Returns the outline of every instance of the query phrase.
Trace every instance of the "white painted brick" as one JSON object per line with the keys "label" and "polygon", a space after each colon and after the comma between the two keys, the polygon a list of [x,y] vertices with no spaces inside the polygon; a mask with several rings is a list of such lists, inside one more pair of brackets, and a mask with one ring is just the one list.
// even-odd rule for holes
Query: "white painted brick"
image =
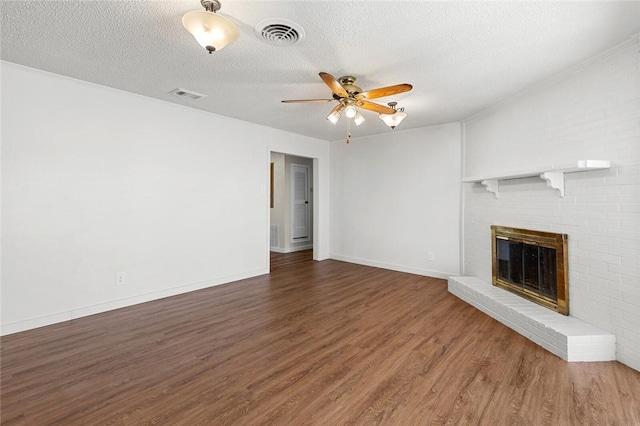
{"label": "white painted brick", "polygon": [[606,181],[608,185],[636,185],[640,184],[640,175],[627,174],[629,175],[624,175],[614,176],[608,177]]}
{"label": "white painted brick", "polygon": [[[619,190],[617,186],[613,185],[601,185],[597,186],[591,186],[586,189],[586,194],[593,195],[597,194],[601,195],[605,195],[618,194]],[[601,202],[608,202],[608,197],[603,197]],[[581,199],[582,202],[585,202],[585,199]]]}
{"label": "white painted brick", "polygon": [[598,360],[598,353],[605,360],[611,360],[611,352],[615,358],[616,339],[614,335],[597,328],[573,317],[560,315],[513,294],[474,277],[449,277],[449,291],[453,294],[465,299],[471,304],[488,315],[548,350],[566,360]]}
{"label": "white painted brick", "polygon": [[[640,331],[634,332],[630,330],[625,330],[624,335],[625,339],[629,340],[634,346],[635,347],[640,348]],[[634,330],[638,330],[637,328]]]}
{"label": "white painted brick", "polygon": [[592,341],[592,336],[590,335],[577,335],[573,336],[567,336],[568,340],[568,344],[569,342],[573,347],[575,344],[586,343],[591,343]]}
{"label": "white painted brick", "polygon": [[[622,313],[623,317],[629,317],[627,318],[637,319],[637,306],[633,304],[626,300],[616,305],[618,312]],[[640,326],[640,319],[635,321],[636,326]],[[638,330],[638,328],[635,329]]]}
{"label": "white painted brick", "polygon": [[[620,247],[623,248],[640,249],[640,240],[639,240],[624,239],[620,241]],[[639,261],[640,263],[640,258]]]}
{"label": "white painted brick", "polygon": [[591,259],[597,259],[605,266],[600,269],[606,269],[613,265],[620,265],[621,261],[620,257],[612,254],[612,247],[613,249],[617,248],[613,245],[610,245],[608,249],[608,254],[600,253],[590,253],[589,255]]}
{"label": "white painted brick", "polygon": [[[625,258],[622,258],[623,266],[622,264],[621,270],[621,274],[628,276],[633,278],[640,279],[640,268],[631,266],[625,266],[625,264],[629,260]],[[633,264],[632,261],[631,259],[630,263]]]}
{"label": "white painted brick", "polygon": [[[581,257],[576,258],[578,265],[582,265],[597,269],[602,269],[606,270],[608,267],[608,263],[598,260],[603,254],[599,253],[587,252],[587,256]],[[588,272],[588,270],[584,272]]]}
{"label": "white painted brick", "polygon": [[601,268],[597,266],[589,268],[589,275],[592,277],[600,278],[600,283],[604,280],[612,282],[621,282],[621,273],[615,273],[611,272],[606,264],[604,268]]}
{"label": "white painted brick", "polygon": [[627,157],[629,157],[640,156],[640,144],[636,144],[636,145],[623,148],[618,150],[618,156]]}
{"label": "white painted brick", "polygon": [[611,342],[587,342],[585,343],[576,343],[571,345],[568,351],[569,354],[575,354],[602,353],[612,353],[615,357],[615,350],[612,351],[608,344]]}
{"label": "white painted brick", "polygon": [[568,361],[568,356],[567,352],[561,349],[547,343],[543,341],[542,343],[541,341],[541,346],[552,353],[561,358]]}
{"label": "white painted brick", "polygon": [[[629,336],[633,337],[635,335],[628,330],[634,329],[640,329],[640,325],[635,321],[627,319],[622,316],[617,315],[612,317],[611,322],[616,326],[621,328],[625,330],[625,337],[629,338]],[[633,338],[629,339],[633,341]]]}
{"label": "white painted brick", "polygon": [[594,351],[596,352],[576,353],[569,353],[567,356],[567,361],[572,362],[584,362],[607,361],[611,361],[616,360],[616,355],[615,351]]}
{"label": "white painted brick", "polygon": [[[619,186],[619,190],[621,194],[634,194],[636,195],[640,193],[640,185],[636,184],[630,184],[626,185],[621,185]],[[640,160],[637,161],[640,163]]]}
{"label": "white painted brick", "polygon": [[597,231],[599,232],[594,232],[585,234],[583,239],[588,242],[591,243],[603,244],[609,246],[617,244],[618,239],[607,234],[607,231],[601,229]]}
{"label": "white painted brick", "polygon": [[[620,361],[640,370],[640,234],[640,95],[637,72],[640,61],[640,42],[636,42],[584,67],[579,73],[511,100],[465,121],[465,169],[475,175],[501,170],[504,161],[513,167],[568,161],[580,158],[606,159],[611,161],[612,169],[565,175],[565,199],[536,179],[517,179],[509,182],[498,200],[480,188],[464,185],[464,239],[465,271],[487,282],[491,281],[489,227],[493,224],[565,233],[569,235],[569,275],[571,314],[616,335]],[[524,321],[532,338],[541,328]],[[583,360],[591,360],[593,355],[584,355]]]}
{"label": "white painted brick", "polygon": [[[634,223],[632,222],[640,223],[640,216],[635,212],[627,212],[621,211],[616,213],[612,212],[607,213],[607,220],[617,220],[621,222],[629,222]],[[622,205],[619,207],[622,208]]]}
{"label": "white painted brick", "polygon": [[[610,203],[614,205],[625,204],[633,203],[634,202],[638,199],[638,195],[636,194],[628,194],[620,195],[622,194],[618,194],[616,195],[608,195],[607,198],[607,203]],[[617,189],[618,193],[619,191],[618,187],[614,187]]]}

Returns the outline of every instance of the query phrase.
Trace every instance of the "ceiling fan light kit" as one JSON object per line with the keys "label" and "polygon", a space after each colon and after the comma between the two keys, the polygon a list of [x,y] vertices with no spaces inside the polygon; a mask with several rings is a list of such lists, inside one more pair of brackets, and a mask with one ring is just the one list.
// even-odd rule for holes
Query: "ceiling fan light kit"
{"label": "ceiling fan light kit", "polygon": [[345,110],[345,114],[347,118],[353,118],[355,117],[357,112],[355,107],[352,105],[348,105]]}
{"label": "ceiling fan light kit", "polygon": [[389,102],[388,104],[390,108],[396,111],[392,114],[379,114],[379,118],[388,126],[393,129],[402,122],[407,115],[404,111],[404,108],[396,108],[398,102]]}
{"label": "ceiling fan light kit", "polygon": [[338,121],[340,116],[340,113],[336,111],[331,111],[327,117],[325,118],[328,120],[333,124],[335,125]]}
{"label": "ceiling fan light kit", "polygon": [[[352,76],[345,76],[338,79],[327,73],[320,71],[319,76],[332,92],[332,99],[311,99],[283,100],[282,103],[317,103],[338,101],[338,105],[333,108],[326,118],[330,122],[335,125],[338,121],[343,110],[347,118],[352,119],[357,127],[365,122],[365,118],[358,109],[362,109],[377,112],[382,120],[393,129],[407,116],[403,108],[396,109],[397,102],[389,102],[388,106],[380,105],[369,100],[411,91],[412,85],[406,83],[365,91],[355,85],[356,78]],[[351,139],[349,134],[347,142]]]}
{"label": "ceiling fan light kit", "polygon": [[194,11],[186,13],[182,19],[183,26],[192,34],[198,43],[210,53],[223,49],[226,45],[236,40],[239,36],[239,30],[236,24],[227,18],[216,13],[221,8],[221,4],[219,0],[201,0],[201,3],[205,10]]}

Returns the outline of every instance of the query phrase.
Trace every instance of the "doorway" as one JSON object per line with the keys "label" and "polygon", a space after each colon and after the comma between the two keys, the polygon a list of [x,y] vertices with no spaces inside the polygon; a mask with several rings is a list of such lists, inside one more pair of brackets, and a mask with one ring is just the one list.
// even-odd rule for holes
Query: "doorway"
{"label": "doorway", "polygon": [[270,158],[271,164],[271,172],[270,241],[270,251],[278,253],[290,253],[313,249],[313,213],[314,209],[313,194],[313,159],[283,153],[271,152]]}

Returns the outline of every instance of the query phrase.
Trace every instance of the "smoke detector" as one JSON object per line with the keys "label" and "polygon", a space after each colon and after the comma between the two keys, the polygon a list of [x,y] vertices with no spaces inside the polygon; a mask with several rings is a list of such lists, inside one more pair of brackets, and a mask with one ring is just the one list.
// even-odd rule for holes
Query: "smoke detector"
{"label": "smoke detector", "polygon": [[296,23],[285,19],[267,19],[258,23],[254,28],[257,37],[268,44],[279,47],[284,47],[293,45],[303,40],[305,36],[305,33],[302,27]]}

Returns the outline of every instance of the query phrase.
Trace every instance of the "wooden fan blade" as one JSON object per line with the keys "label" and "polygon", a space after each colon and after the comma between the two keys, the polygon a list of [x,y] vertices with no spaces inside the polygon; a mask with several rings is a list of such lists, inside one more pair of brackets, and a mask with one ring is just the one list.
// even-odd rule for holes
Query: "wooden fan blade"
{"label": "wooden fan blade", "polygon": [[345,110],[345,105],[342,103],[340,103],[330,111],[329,115],[333,114],[334,113],[341,113],[344,108]]}
{"label": "wooden fan blade", "polygon": [[336,99],[301,99],[299,100],[283,100],[280,102],[285,103],[312,103],[327,102],[331,102],[335,100]]}
{"label": "wooden fan blade", "polygon": [[360,100],[365,99],[372,99],[384,97],[392,95],[409,91],[412,89],[412,84],[401,84],[375,89],[357,94],[355,97]]}
{"label": "wooden fan blade", "polygon": [[345,98],[349,96],[347,92],[337,80],[333,76],[329,74],[324,72],[320,72],[319,75],[327,86],[329,87],[334,94],[340,97]]}
{"label": "wooden fan blade", "polygon": [[389,107],[364,100],[359,100],[355,105],[361,108],[379,113],[386,114],[393,114],[397,111]]}

